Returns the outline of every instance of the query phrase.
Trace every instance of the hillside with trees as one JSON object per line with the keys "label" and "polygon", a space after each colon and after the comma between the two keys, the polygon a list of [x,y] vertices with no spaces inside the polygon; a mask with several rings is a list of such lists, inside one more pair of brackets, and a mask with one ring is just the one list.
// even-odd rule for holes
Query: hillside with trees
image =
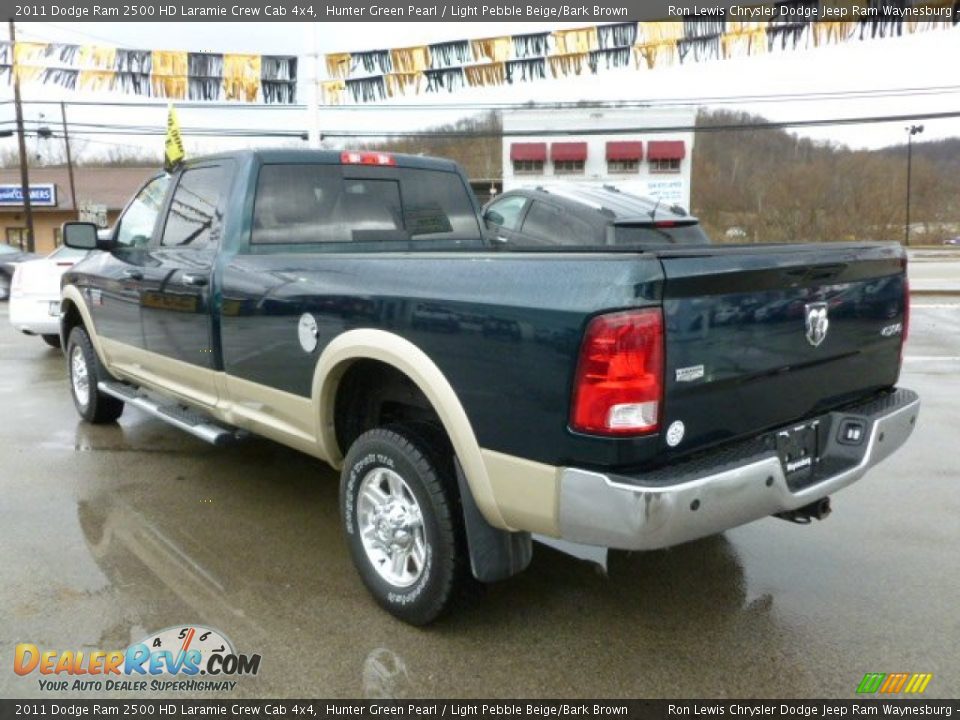
{"label": "hillside with trees", "polygon": [[[766,120],[760,117],[726,111],[700,112],[693,158],[692,208],[717,238],[739,234],[733,227],[746,233],[738,241],[902,240],[904,232],[906,197],[906,145],[874,150],[852,150],[844,146],[802,138],[781,129],[748,129]],[[914,143],[911,214],[912,240],[918,243],[940,242],[946,236],[956,235],[960,221],[960,140]],[[737,130],[716,130],[736,125]]]}

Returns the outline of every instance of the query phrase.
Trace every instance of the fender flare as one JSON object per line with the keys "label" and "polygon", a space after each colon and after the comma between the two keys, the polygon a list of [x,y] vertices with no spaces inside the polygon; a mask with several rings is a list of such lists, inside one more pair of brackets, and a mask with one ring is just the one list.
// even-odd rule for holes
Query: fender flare
{"label": "fender flare", "polygon": [[417,346],[396,334],[376,329],[357,329],[344,332],[327,345],[321,354],[314,371],[311,393],[319,421],[317,436],[319,444],[329,463],[338,468],[342,465],[343,454],[337,443],[334,418],[336,393],[341,379],[354,361],[365,359],[380,361],[397,369],[415,383],[434,408],[452,444],[475,502],[485,519],[494,527],[510,530],[499,509],[477,439],[464,409],[450,383],[433,361]]}
{"label": "fender flare", "polygon": [[[65,315],[66,303],[71,303],[78,311],[95,351],[104,367],[110,369],[107,357],[102,346],[87,304],[79,288],[69,284],[61,290],[61,310]],[[62,337],[62,345],[65,352],[69,337]]]}

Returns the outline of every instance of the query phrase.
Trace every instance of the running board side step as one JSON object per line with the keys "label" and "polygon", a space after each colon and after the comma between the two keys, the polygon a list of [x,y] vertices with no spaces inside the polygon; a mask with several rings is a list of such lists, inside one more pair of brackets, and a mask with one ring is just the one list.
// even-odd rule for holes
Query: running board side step
{"label": "running board side step", "polygon": [[174,403],[163,405],[142,393],[136,387],[115,381],[99,381],[98,388],[101,392],[120,400],[203,440],[217,446],[230,445],[243,439],[249,434],[243,430],[221,426],[203,414],[181,405]]}

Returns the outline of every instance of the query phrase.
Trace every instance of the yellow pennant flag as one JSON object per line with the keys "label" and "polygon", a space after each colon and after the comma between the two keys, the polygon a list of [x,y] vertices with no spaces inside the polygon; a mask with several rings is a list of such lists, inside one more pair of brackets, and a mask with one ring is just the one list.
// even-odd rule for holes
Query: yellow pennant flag
{"label": "yellow pennant flag", "polygon": [[165,143],[164,169],[168,172],[172,172],[183,160],[185,156],[183,144],[181,136],[179,122],[174,108],[171,103],[168,107],[167,129]]}

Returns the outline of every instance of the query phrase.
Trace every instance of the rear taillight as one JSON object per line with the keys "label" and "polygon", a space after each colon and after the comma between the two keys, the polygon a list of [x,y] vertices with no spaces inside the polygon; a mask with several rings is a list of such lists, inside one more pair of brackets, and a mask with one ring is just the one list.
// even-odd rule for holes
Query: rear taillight
{"label": "rear taillight", "polygon": [[580,351],[573,391],[573,399],[570,424],[573,430],[586,433],[609,435],[636,435],[658,431],[663,389],[663,322],[660,308],[652,308],[597,316],[589,323]]}
{"label": "rear taillight", "polygon": [[23,283],[22,271],[19,266],[15,268],[11,283],[11,294],[19,294],[22,289]]}
{"label": "rear taillight", "polygon": [[341,153],[341,163],[346,164],[389,166],[396,166],[396,160],[394,156],[387,153],[375,152],[365,152],[345,151]]}

